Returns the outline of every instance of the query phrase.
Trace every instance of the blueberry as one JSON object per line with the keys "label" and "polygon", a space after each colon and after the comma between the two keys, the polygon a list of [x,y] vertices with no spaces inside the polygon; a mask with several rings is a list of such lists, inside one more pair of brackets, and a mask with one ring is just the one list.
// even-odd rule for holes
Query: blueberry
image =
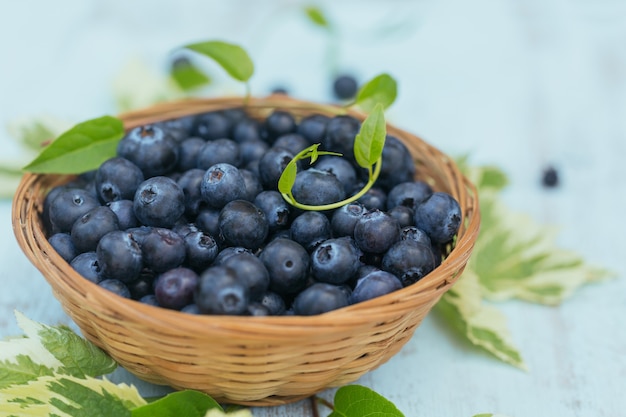
{"label": "blueberry", "polygon": [[131,294],[131,299],[138,300],[145,296],[154,294],[154,281],[157,274],[147,269],[143,269],[140,274],[139,278],[132,282],[127,284]]}
{"label": "blueberry", "polygon": [[233,140],[225,138],[221,138],[206,142],[204,146],[200,150],[197,156],[196,167],[205,170],[218,163],[225,163],[238,167],[241,161],[240,151],[238,143]]}
{"label": "blueberry", "polygon": [[194,294],[195,303],[200,311],[205,314],[232,315],[241,315],[247,312],[249,301],[249,295],[248,288],[245,282],[237,278],[235,271],[225,266],[214,266],[205,270],[199,277],[199,282]]}
{"label": "blueberry", "polygon": [[188,314],[197,315],[201,314],[201,313],[196,303],[191,303],[181,309],[180,311]]}
{"label": "blueberry", "polygon": [[119,296],[126,298],[131,298],[130,290],[128,288],[122,281],[115,279],[104,279],[98,283],[99,286]]}
{"label": "blueberry", "polygon": [[355,226],[358,220],[365,214],[366,210],[362,204],[358,202],[353,202],[345,205],[334,211],[331,218],[331,224],[332,232],[334,237],[349,236],[353,236]]}
{"label": "blueberry", "polygon": [[298,293],[306,286],[310,263],[309,255],[305,248],[296,242],[285,238],[278,238],[267,244],[259,256],[270,273],[270,290],[281,295],[292,294]]}
{"label": "blueberry", "polygon": [[219,235],[220,231],[219,226],[219,218],[220,210],[212,208],[202,208],[196,217],[195,222],[196,227],[200,230],[210,235],[216,239]]}
{"label": "blueberry", "polygon": [[347,282],[353,278],[361,264],[360,258],[362,253],[356,246],[353,239],[348,237],[329,239],[317,246],[311,255],[311,268],[313,276],[317,281],[335,284],[342,284]]}
{"label": "blueberry", "polygon": [[555,167],[551,166],[547,166],[543,171],[542,176],[542,185],[547,188],[553,188],[559,185],[559,177],[558,172]]}
{"label": "blueberry", "polygon": [[257,301],[261,299],[268,289],[270,281],[269,272],[261,260],[256,256],[250,253],[243,252],[231,256],[224,260],[220,265],[228,267],[232,269],[239,279],[247,285],[250,299]]}
{"label": "blueberry", "polygon": [[373,271],[363,277],[357,284],[350,297],[350,303],[353,304],[373,299],[400,289],[404,287],[401,282],[395,275],[385,271]]}
{"label": "blueberry", "polygon": [[406,226],[401,229],[400,236],[400,240],[407,240],[422,244],[426,246],[431,246],[431,241],[427,234],[422,230],[414,226]]}
{"label": "blueberry", "polygon": [[324,214],[314,211],[307,211],[297,216],[292,222],[290,228],[290,238],[302,245],[307,251],[311,251],[321,243],[331,237],[331,227],[330,222]]}
{"label": "blueberry", "polygon": [[283,229],[289,227],[291,211],[291,206],[287,203],[279,192],[274,190],[267,190],[257,194],[253,202],[255,206],[261,209],[264,213],[268,222],[270,231],[275,231],[279,229]]}
{"label": "blueberry", "polygon": [[194,299],[194,293],[198,283],[199,277],[193,270],[183,267],[179,267],[165,271],[157,277],[155,283],[155,290],[154,294],[159,306],[171,309],[178,310],[192,303]]}
{"label": "blueberry", "polygon": [[253,202],[258,194],[262,192],[263,188],[258,175],[252,171],[247,169],[238,169],[244,179],[245,189],[245,194],[243,199],[248,201]]}
{"label": "blueberry", "polygon": [[354,140],[360,129],[360,121],[352,116],[344,115],[332,117],[327,124],[324,140],[322,142],[322,149],[341,153],[343,157],[348,158],[352,161],[354,157],[353,149],[354,145]]}
{"label": "blueberry", "polygon": [[[370,210],[380,210],[382,211],[386,209],[387,195],[383,189],[379,187],[373,186],[361,197],[357,200],[367,209]],[[358,192],[363,186],[359,185],[354,193]]]}
{"label": "blueberry", "polygon": [[66,262],[70,262],[80,253],[75,246],[69,233],[56,233],[48,238],[48,241],[52,247]]}
{"label": "blueberry", "polygon": [[388,210],[389,210],[397,206],[405,206],[414,210],[418,205],[429,197],[433,192],[432,188],[426,183],[422,181],[413,181],[409,182],[403,182],[393,187],[389,192],[387,196],[387,201],[386,205]]}
{"label": "blueberry", "polygon": [[353,189],[357,179],[357,174],[353,164],[346,159],[338,156],[326,155],[328,156],[323,156],[315,163],[315,168],[321,170],[326,171],[337,177],[337,178],[343,186],[346,194],[350,193]]}
{"label": "blueberry", "polygon": [[50,202],[48,216],[52,229],[57,232],[70,232],[73,225],[77,219],[81,217],[93,208],[100,206],[100,204],[96,197],[82,189],[72,188],[69,188],[60,190],[56,197]]}
{"label": "blueberry", "polygon": [[301,292],[295,299],[293,304],[294,314],[308,316],[321,314],[347,306],[349,303],[348,298],[344,290],[337,286],[325,283],[316,283]]}
{"label": "blueberry", "polygon": [[235,166],[225,163],[219,163],[206,170],[201,186],[201,192],[204,200],[212,207],[217,208],[221,208],[231,201],[244,198],[246,194],[245,185],[245,180],[239,171]]}
{"label": "blueberry", "polygon": [[305,117],[301,120],[297,128],[297,132],[304,137],[308,141],[310,145],[318,143],[321,143],[324,137],[327,125],[330,119],[328,116],[319,114],[314,114]]}
{"label": "blueberry", "polygon": [[273,145],[275,147],[283,148],[287,149],[295,155],[306,148],[310,145],[308,141],[301,135],[296,133],[291,133],[280,136],[276,139]]}
{"label": "blueberry", "polygon": [[263,317],[271,315],[269,308],[259,302],[250,302],[248,306],[247,314],[251,316],[262,317]]}
{"label": "blueberry", "polygon": [[172,227],[183,214],[185,210],[185,197],[182,189],[175,181],[167,177],[161,176],[157,176],[148,179],[141,183],[136,192],[134,198],[134,212],[137,218],[143,225],[159,227]]}
{"label": "blueberry", "polygon": [[136,227],[125,230],[130,235],[131,239],[137,243],[141,247],[144,241],[153,231],[153,227],[147,226],[140,226]]}
{"label": "blueberry", "polygon": [[124,230],[136,227],[138,226],[138,221],[134,213],[133,202],[132,200],[118,200],[107,203],[106,206],[110,208],[115,214],[117,216],[119,228],[120,230]]}
{"label": "blueberry", "polygon": [[250,249],[242,247],[237,247],[231,246],[223,249],[219,252],[214,261],[212,265],[222,265],[226,260],[232,256],[243,253],[249,254],[253,255],[253,253]]}
{"label": "blueberry", "polygon": [[219,222],[220,231],[226,243],[232,246],[236,246],[245,247],[251,249],[256,249],[260,247],[268,236],[269,230],[269,224],[263,211],[250,202],[245,200],[235,200],[230,202],[220,211]]}
{"label": "blueberry", "polygon": [[355,97],[358,89],[358,84],[354,76],[346,74],[341,74],[336,77],[333,83],[333,93],[335,97],[342,100],[346,100],[351,99]]}
{"label": "blueberry", "polygon": [[195,270],[200,271],[211,265],[219,252],[218,244],[212,236],[202,231],[193,231],[183,236],[186,252],[186,261],[189,266]]}
{"label": "blueberry", "polygon": [[177,166],[177,171],[186,171],[197,167],[198,156],[201,149],[205,146],[206,142],[204,139],[197,137],[190,137],[182,141],[178,146],[178,152],[179,156]]}
{"label": "blueberry", "polygon": [[372,253],[383,253],[397,241],[399,240],[400,232],[398,221],[387,213],[379,210],[373,210],[366,213],[357,221],[354,231],[354,239],[357,245],[362,251]]}
{"label": "blueberry", "polygon": [[326,171],[322,171],[314,168],[310,168],[303,171],[298,172],[292,188],[292,192],[295,200],[302,204],[313,205],[323,205],[338,202],[344,200],[346,196],[343,186],[336,176]]}
{"label": "blueberry", "polygon": [[389,190],[400,183],[413,181],[416,171],[415,163],[411,154],[406,146],[395,136],[387,135],[382,155],[381,171],[375,185]]}
{"label": "blueberry", "polygon": [[177,183],[184,195],[184,199],[185,209],[184,214],[194,219],[206,203],[201,192],[201,186],[204,178],[205,170],[195,168],[186,171],[178,178]]}
{"label": "blueberry", "polygon": [[405,287],[414,283],[420,280],[435,268],[435,259],[431,248],[425,245],[407,240],[401,240],[393,245],[385,254],[382,261],[382,269],[397,276]]}
{"label": "blueberry", "polygon": [[260,161],[260,160],[270,147],[265,141],[254,139],[256,140],[250,140],[240,143],[239,147],[240,151],[241,162],[241,166],[246,167],[251,163]]}
{"label": "blueberry", "polygon": [[297,127],[294,117],[288,112],[279,110],[275,110],[264,120],[263,126],[266,137],[269,143],[273,143],[278,137],[295,131]]}
{"label": "blueberry", "polygon": [[120,157],[114,157],[101,164],[95,174],[95,185],[98,196],[101,202],[105,203],[118,200],[128,199],[132,199],[138,186],[144,181],[144,176],[142,170],[136,165],[127,159]]}
{"label": "blueberry", "polygon": [[71,267],[76,271],[82,276],[92,282],[97,284],[103,279],[100,266],[95,252],[91,251],[92,252],[85,252],[78,255],[70,262]]}
{"label": "blueberry", "polygon": [[112,231],[103,236],[98,243],[96,250],[98,262],[102,271],[102,275],[107,278],[117,279],[126,283],[135,280],[140,274],[143,264],[142,252],[140,247],[131,237],[130,233],[122,231]]}
{"label": "blueberry", "polygon": [[185,218],[181,218],[171,229],[171,230],[184,239],[187,235],[191,233],[201,231],[196,225],[197,224],[188,222]]}
{"label": "blueberry", "polygon": [[258,170],[262,185],[267,190],[277,190],[278,185],[278,181],[283,171],[290,161],[294,158],[295,154],[284,148],[276,148],[272,147],[265,153],[259,161]]}
{"label": "blueberry", "polygon": [[170,172],[176,167],[178,160],[178,145],[174,139],[162,126],[154,125],[144,125],[133,129],[124,136],[118,144],[117,149],[118,156],[128,159],[141,169],[145,178],[155,176],[164,175]]}
{"label": "blueberry", "polygon": [[278,294],[274,292],[270,291],[266,291],[261,297],[259,302],[268,309],[270,315],[276,316],[277,315],[282,315],[286,312],[286,307],[284,299]]}
{"label": "blueberry", "polygon": [[192,130],[192,135],[203,138],[203,139],[208,141],[223,138],[229,138],[230,136],[233,125],[233,121],[226,115],[222,112],[217,111],[213,111],[196,116]]}
{"label": "blueberry", "polygon": [[184,239],[174,231],[170,229],[158,227],[153,227],[151,231],[143,240],[141,246],[144,266],[155,272],[160,273],[179,266],[185,261],[186,253],[186,248]]}
{"label": "blueberry", "polygon": [[[157,307],[160,307],[159,303],[154,294],[147,294],[137,299],[140,303]],[[132,297],[132,293],[131,291],[131,295]],[[134,296],[133,299],[135,299]]]}
{"label": "blueberry", "polygon": [[76,220],[72,228],[71,233],[72,241],[79,252],[95,251],[99,241],[105,234],[115,230],[119,230],[119,224],[117,216],[109,207],[103,206],[99,206],[94,208]]}
{"label": "blueberry", "polygon": [[245,118],[237,122],[233,128],[232,137],[233,140],[240,144],[251,141],[261,141],[260,125],[258,121],[253,119]]}
{"label": "blueberry", "polygon": [[442,192],[436,192],[416,207],[415,214],[415,222],[416,226],[426,232],[434,243],[445,243],[451,240],[458,231],[461,223],[461,210],[457,201],[450,194]]}
{"label": "blueberry", "polygon": [[387,211],[389,215],[397,220],[399,225],[401,228],[415,225],[414,224],[414,210],[406,206],[398,205]]}

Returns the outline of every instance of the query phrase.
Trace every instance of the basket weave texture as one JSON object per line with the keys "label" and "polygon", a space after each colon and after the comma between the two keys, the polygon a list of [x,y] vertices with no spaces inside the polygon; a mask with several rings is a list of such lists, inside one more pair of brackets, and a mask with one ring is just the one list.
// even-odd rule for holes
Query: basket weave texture
{"label": "basket weave texture", "polygon": [[[441,265],[417,283],[382,297],[317,316],[303,317],[295,316],[251,317],[227,316],[198,316],[146,305],[119,297],[81,277],[50,247],[40,218],[44,197],[51,187],[68,182],[73,176],[25,174],[14,197],[12,222],[17,241],[28,258],[42,273],[65,311],[81,329],[85,337],[106,351],[125,368],[142,379],[153,383],[169,385],[177,389],[194,389],[206,392],[221,402],[260,406],[278,405],[303,399],[327,388],[341,386],[355,381],[362,375],[386,362],[401,349],[436,302],[458,279],[468,260],[478,234],[480,219],[476,189],[459,170],[452,159],[416,136],[389,125],[388,133],[398,137],[409,149],[417,164],[417,179],[428,181],[435,190],[448,192],[458,200],[462,210],[463,220],[455,245]],[[128,129],[144,124],[220,109],[242,107],[242,98],[220,98],[216,99],[196,99],[164,104],[120,116]],[[287,110],[298,118],[315,113],[333,115],[328,106],[277,96],[250,99],[245,106],[249,114],[260,119],[276,109]],[[362,121],[364,114],[348,112]]]}

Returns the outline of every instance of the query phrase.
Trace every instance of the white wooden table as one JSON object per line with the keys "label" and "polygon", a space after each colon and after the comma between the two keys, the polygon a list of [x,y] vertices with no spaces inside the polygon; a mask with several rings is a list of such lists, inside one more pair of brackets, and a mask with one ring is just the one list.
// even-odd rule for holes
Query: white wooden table
{"label": "white wooden table", "polygon": [[[551,416],[617,417],[626,415],[626,332],[623,325],[626,308],[625,224],[626,188],[626,3],[616,1],[584,2],[514,0],[465,2],[461,0],[407,2],[345,1],[337,5],[329,1],[318,2],[341,28],[339,65],[365,79],[386,70],[399,80],[400,94],[389,115],[395,124],[420,135],[450,154],[470,153],[474,163],[496,164],[507,172],[512,182],[503,196],[513,209],[531,214],[537,221],[560,228],[559,245],[580,252],[590,263],[613,270],[619,278],[583,288],[561,306],[554,308],[509,301],[498,306],[507,315],[512,333],[530,369],[525,373],[484,355],[457,338],[435,315],[429,315],[403,350],[388,363],[358,380],[393,401],[408,416],[468,417],[481,412],[501,413],[512,417]],[[125,63],[136,56],[160,71],[172,47],[196,40],[219,38],[240,43],[251,52],[258,68],[251,87],[260,95],[281,83],[297,97],[328,101],[329,78],[324,63],[326,40],[322,32],[310,26],[298,15],[298,1],[257,2],[241,0],[229,2],[180,0],[160,3],[156,8],[151,1],[40,1],[1,3],[0,10],[0,124],[25,116],[49,114],[75,122],[115,111],[110,85]],[[10,201],[0,201],[0,338],[19,333],[12,313],[16,309],[37,320],[50,324],[69,322],[43,278],[19,250],[10,227]],[[312,417],[308,400],[287,406],[252,410],[258,416]],[[549,162],[558,166],[563,184],[549,192],[538,186],[541,170]],[[374,29],[392,21],[401,24],[396,32],[378,40],[373,39]],[[115,381],[133,381],[148,396],[159,389],[137,381],[123,371],[116,371]],[[19,155],[4,131],[0,138],[5,156]],[[240,87],[225,83],[232,92]],[[331,400],[332,390],[322,395]]]}

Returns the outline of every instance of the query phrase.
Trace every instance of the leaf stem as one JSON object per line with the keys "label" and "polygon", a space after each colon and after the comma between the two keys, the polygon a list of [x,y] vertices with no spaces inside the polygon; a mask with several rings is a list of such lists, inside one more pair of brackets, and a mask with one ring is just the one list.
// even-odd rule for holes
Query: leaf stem
{"label": "leaf stem", "polygon": [[[333,411],[334,411],[334,406],[332,403],[322,397],[314,396],[310,398],[314,398],[318,403],[323,405]],[[318,416],[313,416],[316,417]]]}

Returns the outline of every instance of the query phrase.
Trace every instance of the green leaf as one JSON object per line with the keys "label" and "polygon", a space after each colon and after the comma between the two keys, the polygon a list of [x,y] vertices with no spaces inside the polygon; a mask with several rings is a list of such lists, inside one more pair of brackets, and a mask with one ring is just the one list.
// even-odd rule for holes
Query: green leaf
{"label": "green leaf", "polygon": [[246,51],[240,46],[220,41],[207,41],[184,46],[186,48],[206,56],[212,59],[217,63],[232,77],[238,81],[247,82],[254,73],[254,66],[252,61]]}
{"label": "green leaf", "polygon": [[363,85],[358,92],[354,104],[358,106],[366,112],[371,112],[374,107],[378,104],[381,104],[385,110],[392,105],[397,96],[397,84],[394,78],[387,74],[384,73],[377,76]]}
{"label": "green leaf", "polygon": [[95,377],[108,374],[114,371],[117,367],[117,363],[102,350],[90,342],[80,337],[69,328],[65,326],[52,327],[41,325],[41,330],[37,333],[41,339],[42,345],[60,361],[63,365],[62,373],[82,378],[89,376]]}
{"label": "green leaf", "polygon": [[210,84],[211,80],[207,75],[190,62],[186,62],[172,67],[170,74],[175,83],[184,91],[191,91]]}
{"label": "green leaf", "polygon": [[457,331],[474,345],[479,347],[503,361],[522,369],[527,368],[518,350],[512,342],[505,318],[499,310],[483,302],[481,288],[476,275],[466,268],[464,274],[449,291],[445,293],[437,305],[437,309]]}
{"label": "green leaf", "polygon": [[513,212],[504,205],[495,193],[484,191],[480,194],[481,202],[481,232],[467,267],[479,278],[484,297],[496,301],[501,301],[516,298],[541,304],[556,305],[572,295],[580,286],[611,276],[608,271],[592,267],[586,264],[581,256],[572,251],[561,249],[555,245],[556,232],[535,222],[528,216]]}
{"label": "green leaf", "polygon": [[376,392],[366,387],[358,385],[348,385],[338,389],[335,395],[334,402],[334,411],[327,417],[404,417],[404,414],[398,410],[394,404]]}
{"label": "green leaf", "polygon": [[44,173],[72,174],[85,172],[96,168],[103,162],[116,155],[117,144],[124,134],[124,127],[122,121],[114,117],[108,116],[89,120],[76,125],[61,135],[49,145],[28,165],[24,169],[31,172]]}
{"label": "green leaf", "polygon": [[316,25],[327,29],[330,27],[329,23],[321,9],[317,7],[313,6],[306,6],[304,11],[306,15],[311,22]]}
{"label": "green leaf", "polygon": [[354,155],[357,162],[362,168],[370,168],[381,158],[386,136],[386,126],[382,104],[377,104],[362,124],[359,132],[356,136],[354,144]]}
{"label": "green leaf", "polygon": [[182,416],[189,417],[204,417],[208,410],[215,409],[219,411],[223,411],[219,404],[209,396],[203,393],[196,391],[187,390],[171,393],[164,397],[149,404],[136,408],[132,410],[132,417],[178,417]]}
{"label": "green leaf", "polygon": [[31,416],[90,417],[117,417],[130,416],[130,410],[146,403],[134,387],[123,384],[113,384],[105,378],[99,379],[89,377],[84,379],[56,374],[52,376],[44,376],[23,385],[15,385],[0,389],[0,417],[19,416],[26,415]]}
{"label": "green leaf", "polygon": [[42,376],[48,375],[48,376],[52,375],[54,371],[50,367],[37,363],[31,358],[29,356],[20,354],[11,360],[0,360],[0,389],[13,385],[25,384]]}

